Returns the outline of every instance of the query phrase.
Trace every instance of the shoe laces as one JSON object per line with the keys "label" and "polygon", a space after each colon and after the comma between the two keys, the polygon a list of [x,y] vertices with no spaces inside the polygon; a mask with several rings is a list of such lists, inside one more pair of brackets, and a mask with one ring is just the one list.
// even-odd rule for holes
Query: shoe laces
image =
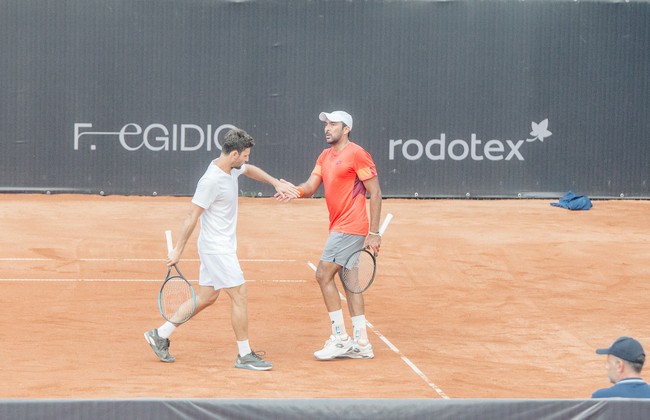
{"label": "shoe laces", "polygon": [[325,346],[336,343],[336,337],[333,335],[331,335],[325,342]]}
{"label": "shoe laces", "polygon": [[169,338],[163,338],[159,336],[157,330],[154,333],[153,340],[154,338],[154,342],[157,346],[160,343],[163,350],[168,349],[170,345],[170,341]]}
{"label": "shoe laces", "polygon": [[335,345],[338,343],[342,343],[347,340],[343,340],[340,336],[331,335],[330,337],[325,343],[326,346]]}
{"label": "shoe laces", "polygon": [[250,355],[255,358],[259,360],[263,360],[261,356],[264,356],[265,354],[264,350],[257,353],[254,351],[252,349]]}

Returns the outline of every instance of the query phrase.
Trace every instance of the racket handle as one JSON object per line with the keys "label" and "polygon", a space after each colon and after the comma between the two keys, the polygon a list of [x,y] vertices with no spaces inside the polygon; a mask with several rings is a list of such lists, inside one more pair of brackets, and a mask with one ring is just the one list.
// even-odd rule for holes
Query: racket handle
{"label": "racket handle", "polygon": [[391,220],[392,220],[393,216],[391,213],[387,213],[385,218],[379,230],[379,235],[383,235],[387,227]]}
{"label": "racket handle", "polygon": [[173,250],[172,235],[172,231],[170,230],[166,230],[165,233],[166,238],[167,246],[168,253],[171,253]]}

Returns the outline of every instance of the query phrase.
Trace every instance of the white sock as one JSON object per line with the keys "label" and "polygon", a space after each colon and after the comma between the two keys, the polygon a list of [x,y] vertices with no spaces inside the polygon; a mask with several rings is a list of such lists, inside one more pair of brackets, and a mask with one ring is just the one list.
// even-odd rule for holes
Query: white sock
{"label": "white sock", "polygon": [[360,344],[364,345],[368,343],[367,325],[365,315],[358,315],[360,316],[355,316],[350,319],[352,319],[354,339],[356,341]]}
{"label": "white sock", "polygon": [[169,322],[167,322],[157,329],[158,335],[162,338],[169,338],[170,335],[175,331],[176,327],[173,323]]}
{"label": "white sock", "polygon": [[252,352],[249,342],[249,340],[245,340],[241,341],[237,341],[238,351],[240,356],[244,356]]}
{"label": "white sock", "polygon": [[336,336],[340,335],[342,338],[346,338],[347,334],[344,321],[342,309],[333,312],[329,312],[330,319],[331,321],[332,335]]}

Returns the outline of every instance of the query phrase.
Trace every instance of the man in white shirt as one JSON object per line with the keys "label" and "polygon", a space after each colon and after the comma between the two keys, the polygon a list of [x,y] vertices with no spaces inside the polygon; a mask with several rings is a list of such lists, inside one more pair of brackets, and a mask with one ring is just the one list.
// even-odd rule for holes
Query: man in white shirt
{"label": "man in white shirt", "polygon": [[[201,262],[195,315],[216,301],[222,289],[226,291],[232,301],[231,314],[232,325],[237,340],[238,352],[235,367],[253,370],[269,370],[273,365],[251,350],[248,337],[247,288],[236,253],[237,245],[236,233],[238,196],[238,177],[243,174],[252,179],[273,185],[277,192],[276,196],[282,201],[297,197],[298,191],[293,184],[278,180],[259,168],[246,163],[249,159],[251,149],[255,143],[252,137],[243,130],[235,129],[228,132],[223,141],[221,155],[211,163],[205,173],[199,181],[188,213],[181,227],[178,241],[167,259],[167,265],[171,266],[177,263],[199,219],[202,221],[198,243],[198,250]],[[145,338],[161,361],[174,363],[175,359],[169,352],[169,337],[179,324],[165,322],[161,327],[145,332]]]}

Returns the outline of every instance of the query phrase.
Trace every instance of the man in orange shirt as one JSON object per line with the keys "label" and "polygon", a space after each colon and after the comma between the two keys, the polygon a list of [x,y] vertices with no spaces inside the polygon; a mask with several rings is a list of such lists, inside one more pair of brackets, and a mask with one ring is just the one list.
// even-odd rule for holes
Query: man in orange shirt
{"label": "man in orange shirt", "polygon": [[[321,112],[318,118],[324,122],[324,130],[326,141],[330,146],[321,153],[308,180],[297,187],[302,196],[309,197],[315,193],[322,182],[329,214],[329,235],[316,272],[316,279],[320,287],[331,322],[331,336],[326,342],[324,348],[314,353],[315,358],[319,360],[331,360],[337,358],[374,358],[374,353],[367,334],[363,294],[350,293],[346,289],[346,298],[353,325],[353,337],[348,336],[345,326],[339,292],[334,279],[347,259],[353,252],[366,246],[375,254],[379,252],[381,241],[378,231],[381,214],[382,197],[375,165],[369,153],[360,146],[352,142],[348,137],[353,125],[352,117],[345,111],[335,111],[331,113]],[[366,194],[369,195],[370,221],[366,209]]]}

